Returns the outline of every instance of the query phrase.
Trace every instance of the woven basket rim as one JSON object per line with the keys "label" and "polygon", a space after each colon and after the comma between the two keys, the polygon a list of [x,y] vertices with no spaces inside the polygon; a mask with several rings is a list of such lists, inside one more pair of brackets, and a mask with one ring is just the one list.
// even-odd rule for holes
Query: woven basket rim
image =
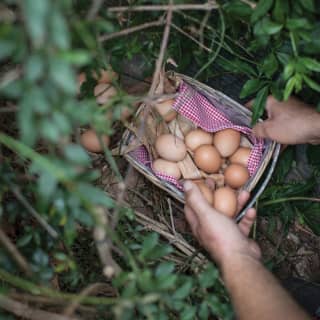
{"label": "woven basket rim", "polygon": [[[255,193],[251,198],[246,205],[236,217],[236,221],[240,221],[245,214],[247,209],[253,205],[264,190],[270,180],[278,159],[281,145],[275,141],[265,140],[269,142],[268,149],[265,150],[266,155],[262,159],[256,172],[249,180],[244,187],[242,188],[250,192],[254,190],[261,178],[263,174],[266,174],[263,182]],[[124,149],[120,148],[126,160],[138,171],[154,184],[168,193],[177,200],[182,203],[184,203],[184,193],[168,182],[157,177],[152,171],[152,170],[139,163],[136,159],[129,154],[125,152],[125,146]],[[240,112],[247,117],[251,118],[252,112],[233,99],[221,92],[187,76],[176,72],[170,71],[168,73],[169,77],[173,77],[177,79],[181,79],[193,87],[197,86],[207,93],[209,95],[215,94],[220,98],[237,107]],[[128,145],[130,138],[135,134],[127,129],[123,135],[122,141],[124,142],[124,146]],[[138,109],[136,113],[137,118],[146,105],[142,104]],[[261,118],[257,121],[263,121]]]}

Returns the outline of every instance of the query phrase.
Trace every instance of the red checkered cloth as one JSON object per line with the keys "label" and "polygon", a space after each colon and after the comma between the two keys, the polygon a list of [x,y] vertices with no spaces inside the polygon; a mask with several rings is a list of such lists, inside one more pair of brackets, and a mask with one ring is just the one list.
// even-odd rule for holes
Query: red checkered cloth
{"label": "red checkered cloth", "polygon": [[[191,121],[204,130],[210,132],[216,132],[224,129],[231,128],[241,132],[246,135],[253,144],[253,147],[248,160],[248,169],[251,177],[255,173],[259,165],[264,147],[264,143],[263,139],[257,138],[252,134],[252,130],[250,128],[233,124],[230,120],[208,101],[209,100],[189,85],[183,82],[179,85],[179,94],[174,103],[173,108],[179,113]],[[152,163],[149,155],[145,147],[140,147],[131,153],[132,156],[140,162],[152,169]],[[173,177],[154,171],[154,172],[159,178],[167,181],[175,185],[177,188],[182,189],[181,184]]]}

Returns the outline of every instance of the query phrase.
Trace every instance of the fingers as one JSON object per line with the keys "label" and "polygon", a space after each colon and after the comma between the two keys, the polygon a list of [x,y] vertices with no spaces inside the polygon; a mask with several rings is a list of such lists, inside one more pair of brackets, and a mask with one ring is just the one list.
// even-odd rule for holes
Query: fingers
{"label": "fingers", "polygon": [[251,100],[246,103],[245,102],[245,106],[249,109],[252,109],[252,107],[254,103],[254,99]]}
{"label": "fingers", "polygon": [[268,130],[267,128],[270,122],[268,121],[270,120],[266,120],[266,121],[259,123],[258,123],[253,127],[252,131],[255,136],[262,138],[270,138],[269,133],[268,135]]}
{"label": "fingers", "polygon": [[192,209],[187,205],[185,205],[184,210],[186,218],[194,235],[196,235],[196,231],[198,224],[199,223],[196,215]]}
{"label": "fingers", "polygon": [[248,191],[244,190],[240,192],[238,196],[238,206],[237,211],[239,212],[245,205],[248,200],[249,200],[250,194]]}
{"label": "fingers", "polygon": [[241,232],[246,236],[248,236],[252,227],[252,226],[256,219],[256,211],[254,208],[250,208],[246,213],[246,214],[239,223],[238,225]]}
{"label": "fingers", "polygon": [[184,184],[184,188],[187,207],[188,205],[194,212],[198,217],[199,220],[205,217],[210,213],[210,216],[216,212],[209,204],[205,199],[200,191],[197,186],[190,181],[186,181]]}

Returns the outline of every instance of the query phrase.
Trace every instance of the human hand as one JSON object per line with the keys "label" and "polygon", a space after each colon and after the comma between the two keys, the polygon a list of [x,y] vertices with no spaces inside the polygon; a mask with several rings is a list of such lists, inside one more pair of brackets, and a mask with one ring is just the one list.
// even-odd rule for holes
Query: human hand
{"label": "human hand", "polygon": [[[223,270],[225,265],[229,264],[240,256],[248,256],[258,260],[261,255],[260,250],[256,243],[248,238],[251,227],[256,217],[256,210],[252,208],[248,210],[246,214],[239,224],[230,218],[218,212],[205,200],[197,186],[189,181],[185,181],[184,186],[186,200],[185,211],[186,218],[189,223],[194,235],[210,254],[213,258]],[[248,200],[249,196],[248,192],[244,191],[240,193],[238,200],[240,210]]]}
{"label": "human hand", "polygon": [[[266,108],[268,115],[268,119],[255,125],[253,129],[254,134],[259,137],[272,139],[282,144],[301,144],[305,143],[318,144],[320,143],[320,114],[313,108],[294,97],[290,97],[287,101],[281,102],[277,100],[273,97],[269,96],[266,103]],[[248,105],[250,106],[251,102]]]}

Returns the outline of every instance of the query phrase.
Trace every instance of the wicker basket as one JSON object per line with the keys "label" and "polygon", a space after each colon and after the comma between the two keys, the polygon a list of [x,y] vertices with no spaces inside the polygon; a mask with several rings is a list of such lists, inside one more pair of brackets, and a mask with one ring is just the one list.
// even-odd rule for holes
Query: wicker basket
{"label": "wicker basket", "polygon": [[[224,94],[187,76],[177,73],[169,72],[166,76],[178,83],[180,79],[195,89],[209,100],[217,109],[223,113],[235,124],[250,127],[252,112]],[[241,212],[237,215],[236,220],[240,221],[247,209],[253,205],[266,187],[272,175],[279,155],[280,145],[273,141],[265,140],[265,148],[259,165],[254,175],[253,174],[242,189],[248,190],[251,194],[251,198]],[[142,174],[155,185],[164,190],[180,202],[184,203],[184,193],[170,183],[157,177],[150,168],[143,165],[132,156],[127,150],[132,150],[130,142],[134,135],[133,131],[126,129],[121,144],[120,152],[132,166]],[[143,103],[138,110],[136,116],[138,119],[145,107]]]}

